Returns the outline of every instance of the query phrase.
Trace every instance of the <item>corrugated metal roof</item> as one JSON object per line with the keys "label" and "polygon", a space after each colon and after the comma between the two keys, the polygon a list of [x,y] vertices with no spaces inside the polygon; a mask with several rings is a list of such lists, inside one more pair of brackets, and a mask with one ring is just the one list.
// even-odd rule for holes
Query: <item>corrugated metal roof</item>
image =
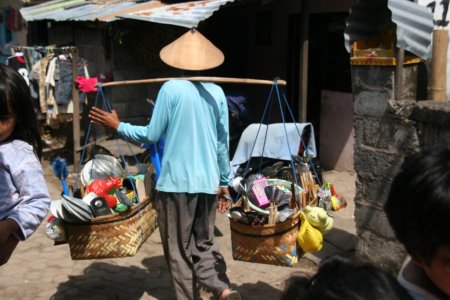
{"label": "corrugated metal roof", "polygon": [[405,49],[418,56],[424,59],[430,58],[431,54],[432,31],[434,27],[433,16],[431,12],[427,8],[412,2],[401,0],[388,0],[388,6],[392,13],[392,20],[397,26],[397,47]]}
{"label": "corrugated metal roof", "polygon": [[234,0],[211,0],[195,1],[172,4],[164,4],[157,0],[140,3],[133,1],[106,1],[64,0],[55,0],[33,6],[22,8],[21,11],[23,18],[27,21],[47,20],[62,21],[103,21],[108,22],[116,20],[119,18],[128,18],[159,23],[176,25],[190,28],[197,26],[199,22],[208,18],[223,5]]}
{"label": "corrugated metal roof", "polygon": [[373,36],[381,33],[384,28],[383,21],[389,18],[397,25],[396,33],[397,37],[397,47],[403,48],[420,57],[426,60],[431,54],[430,48],[433,26],[433,16],[428,9],[415,3],[405,0],[360,0],[355,6],[351,8],[350,13],[346,20],[346,28],[344,32],[345,46],[348,52],[350,52],[352,42],[359,40],[364,40]]}
{"label": "corrugated metal roof", "polygon": [[123,18],[128,18],[159,23],[176,25],[190,28],[197,26],[198,23],[208,18],[223,5],[234,0],[217,0],[215,1],[208,0],[204,1],[200,1],[176,4],[153,8],[154,9],[143,9],[135,12],[119,15]]}

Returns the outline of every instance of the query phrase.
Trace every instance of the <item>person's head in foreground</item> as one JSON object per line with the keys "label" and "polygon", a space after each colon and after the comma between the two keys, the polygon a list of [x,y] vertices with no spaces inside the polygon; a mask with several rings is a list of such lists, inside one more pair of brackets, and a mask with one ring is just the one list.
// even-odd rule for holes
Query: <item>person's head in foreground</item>
{"label": "person's head in foreground", "polygon": [[450,170],[450,149],[433,149],[416,154],[406,158],[400,171],[393,181],[388,199],[385,205],[385,212],[398,240],[404,245],[415,266],[422,270],[434,287],[427,288],[427,282],[422,283],[427,290],[438,288],[443,293],[450,297]]}
{"label": "person's head in foreground", "polygon": [[29,88],[25,80],[17,71],[6,65],[0,63],[0,142],[18,139],[22,140],[32,145],[37,156],[40,158],[42,153],[42,142],[40,133],[38,129],[37,117],[33,107],[32,101]]}
{"label": "person's head in foreground", "polygon": [[282,296],[282,300],[336,300],[340,299],[351,300],[378,300],[382,299],[399,300],[407,300],[412,299],[406,290],[399,284],[394,276],[376,267],[370,263],[360,260],[354,257],[333,256],[323,260],[320,264],[316,274],[311,276],[299,275],[292,276],[287,280],[285,289]]}

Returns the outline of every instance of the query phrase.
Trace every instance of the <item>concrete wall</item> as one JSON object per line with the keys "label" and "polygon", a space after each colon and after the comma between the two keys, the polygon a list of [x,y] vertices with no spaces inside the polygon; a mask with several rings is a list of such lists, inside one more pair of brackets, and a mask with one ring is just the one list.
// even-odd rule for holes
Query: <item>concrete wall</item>
{"label": "concrete wall", "polygon": [[[390,227],[382,207],[387,199],[391,182],[398,171],[405,156],[425,148],[450,145],[450,106],[448,102],[440,104],[429,101],[417,101],[417,87],[424,83],[413,80],[406,80],[402,99],[393,100],[393,85],[394,67],[352,66],[353,93],[355,98],[354,111],[355,149],[355,170],[357,174],[355,205],[355,218],[358,235],[360,239],[357,248],[358,254],[369,258],[385,268],[395,271],[399,268],[406,254],[403,248],[396,240]],[[420,66],[405,66],[404,79],[419,78]]]}

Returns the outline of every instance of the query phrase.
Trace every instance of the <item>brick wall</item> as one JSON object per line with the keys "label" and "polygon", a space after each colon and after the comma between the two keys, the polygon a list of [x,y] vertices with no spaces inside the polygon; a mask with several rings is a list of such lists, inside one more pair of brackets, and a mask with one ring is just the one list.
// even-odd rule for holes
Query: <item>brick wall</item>
{"label": "brick wall", "polygon": [[355,159],[355,170],[357,174],[355,205],[355,219],[359,240],[356,252],[360,255],[369,258],[384,268],[394,271],[398,270],[406,254],[405,250],[396,240],[382,208],[387,199],[391,182],[398,171],[405,156],[421,149],[445,145],[450,146],[450,104],[430,101],[418,101],[419,91],[424,89],[421,85],[426,84],[426,80],[420,80],[422,66],[418,65],[405,66],[404,73],[404,87],[402,93],[402,99],[393,99],[394,73],[395,67],[359,66],[352,66],[352,79],[354,99]]}

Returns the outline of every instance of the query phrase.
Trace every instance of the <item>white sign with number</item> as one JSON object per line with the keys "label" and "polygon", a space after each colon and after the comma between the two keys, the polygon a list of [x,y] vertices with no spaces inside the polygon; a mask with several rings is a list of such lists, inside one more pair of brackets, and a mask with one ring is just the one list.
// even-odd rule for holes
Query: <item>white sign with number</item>
{"label": "white sign with number", "polygon": [[428,7],[433,14],[433,18],[434,20],[435,26],[440,27],[447,27],[449,23],[450,18],[449,17],[450,14],[448,13],[449,5],[449,0],[416,0],[416,2],[420,5]]}

